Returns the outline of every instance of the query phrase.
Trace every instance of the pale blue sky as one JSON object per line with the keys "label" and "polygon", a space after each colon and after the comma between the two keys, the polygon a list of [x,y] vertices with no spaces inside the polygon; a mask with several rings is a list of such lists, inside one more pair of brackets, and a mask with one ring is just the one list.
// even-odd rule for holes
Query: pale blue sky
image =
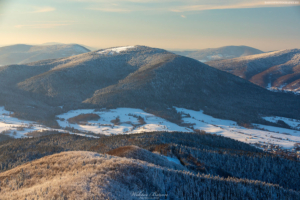
{"label": "pale blue sky", "polygon": [[6,1],[0,0],[0,46],[19,43],[32,44],[38,44],[50,42],[71,43],[77,43],[99,48],[127,45],[144,45],[168,49],[199,49],[232,45],[245,45],[254,47],[265,51],[292,48],[300,48],[300,3],[295,0],[295,5],[265,3],[265,1],[249,0],[149,0],[10,0]]}

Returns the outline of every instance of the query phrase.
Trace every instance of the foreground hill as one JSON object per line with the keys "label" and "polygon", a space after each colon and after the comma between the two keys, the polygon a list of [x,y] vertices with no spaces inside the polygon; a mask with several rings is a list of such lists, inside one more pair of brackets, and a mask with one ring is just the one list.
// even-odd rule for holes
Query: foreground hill
{"label": "foreground hill", "polygon": [[225,60],[208,62],[207,64],[218,69],[231,73],[235,75],[243,78],[250,81],[255,84],[269,89],[282,90],[294,91],[296,92],[300,91],[300,49],[291,49],[289,50],[276,51],[274,52],[261,54]]}
{"label": "foreground hill", "polygon": [[108,199],[140,199],[139,194],[151,195],[155,194],[167,195],[171,199],[177,198],[182,199],[223,199],[227,197],[231,199],[282,199],[299,199],[298,187],[299,183],[299,163],[290,158],[283,158],[263,152],[247,144],[219,136],[203,133],[148,133],[132,135],[120,135],[95,139],[66,134],[52,134],[37,138],[12,140],[0,143],[0,160],[1,164],[0,183],[0,199],[31,199],[35,198],[48,199]]}
{"label": "foreground hill", "polygon": [[277,184],[284,188],[299,191],[299,171],[300,164],[295,157],[284,155],[276,155],[270,154],[244,143],[220,136],[208,134],[202,131],[202,133],[158,132],[111,136],[98,139],[66,134],[52,134],[37,138],[20,139],[8,141],[0,143],[0,172],[2,173],[27,163],[43,157],[66,151],[91,151],[103,154],[105,153],[116,156],[140,160],[160,166],[172,169],[182,170],[198,174],[198,173],[215,176],[247,179]]}
{"label": "foreground hill", "polygon": [[52,59],[54,59],[76,55],[89,52],[90,50],[82,46],[76,44],[64,45],[66,44],[46,45],[39,45],[35,46],[31,45],[18,44],[18,45],[7,46],[3,47],[0,48],[0,66],[15,64],[21,64],[33,62],[41,60]]}
{"label": "foreground hill", "polygon": [[202,109],[206,113],[214,116],[237,121],[248,121],[264,123],[260,115],[286,117],[298,119],[300,106],[299,97],[289,94],[279,94],[268,91],[245,80],[214,68],[190,58],[177,55],[164,50],[141,46],[134,46],[106,49],[61,59],[41,61],[24,65],[13,65],[0,68],[0,95],[0,103],[6,106],[7,110],[15,111],[17,117],[29,118],[33,120],[43,120],[50,117],[54,122],[55,115],[71,110],[82,108],[115,108],[119,107],[140,108],[148,112],[156,114],[175,122],[180,122],[180,116],[172,106],[196,110]]}
{"label": "foreground hill", "polygon": [[117,157],[113,157],[97,153],[77,151],[78,152],[67,152],[45,157],[0,174],[1,188],[0,195],[1,199],[31,199],[35,198],[50,199],[54,197],[56,199],[122,199],[126,200],[135,199],[140,199],[142,194],[152,198],[159,197],[159,199],[169,198],[174,199],[222,199],[226,197],[230,197],[230,199],[270,199],[276,197],[276,199],[295,199],[299,198],[299,193],[292,190],[286,190],[276,185],[268,184],[258,181],[254,181],[230,178],[226,179],[218,177],[195,174],[183,171],[178,171],[162,167],[138,160]]}
{"label": "foreground hill", "polygon": [[251,55],[265,53],[262,51],[251,47],[245,46],[223,46],[225,47],[215,48],[210,48],[201,50],[191,51],[174,51],[174,53],[179,55],[189,57],[198,60],[202,62],[206,62],[210,61],[234,58],[238,57]]}

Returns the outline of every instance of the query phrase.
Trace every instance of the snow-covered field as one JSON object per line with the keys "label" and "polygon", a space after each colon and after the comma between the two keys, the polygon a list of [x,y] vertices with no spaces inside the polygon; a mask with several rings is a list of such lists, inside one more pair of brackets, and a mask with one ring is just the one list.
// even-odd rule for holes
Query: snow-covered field
{"label": "snow-covered field", "polygon": [[[145,112],[139,109],[123,108],[108,110],[104,109],[97,111],[90,109],[78,110],[74,110],[64,114],[57,116],[62,120],[58,120],[59,125],[62,127],[71,127],[84,132],[92,132],[98,134],[110,135],[121,134],[128,134],[145,132],[158,131],[183,131],[181,132],[193,131],[184,127],[181,127],[164,119]],[[77,116],[81,114],[89,114],[91,113],[96,114],[100,116],[100,119],[96,121],[89,121],[88,124],[72,124],[68,122],[68,119]],[[116,119],[118,117],[120,121],[119,125],[116,125],[111,121]],[[140,115],[144,120],[145,124],[139,122],[138,118]]]}
{"label": "snow-covered field", "polygon": [[[257,145],[264,148],[270,145],[278,145],[285,149],[292,149],[295,143],[300,143],[300,124],[300,120],[291,119],[280,117],[264,117],[265,120],[276,123],[278,120],[282,120],[291,127],[299,130],[295,130],[257,124],[253,124],[253,128],[245,128],[238,125],[234,121],[218,119],[205,114],[201,111],[195,111],[182,108],[176,108],[177,112],[181,113],[184,125],[178,125],[170,122],[164,119],[145,112],[140,109],[122,108],[108,110],[108,109],[95,110],[91,109],[73,110],[57,116],[57,121],[62,128],[57,130],[62,131],[66,128],[71,131],[70,133],[76,132],[76,134],[94,138],[98,134],[106,135],[127,134],[158,131],[167,131],[192,132],[198,129],[206,131],[208,133],[220,135],[234,139],[239,141]],[[34,131],[54,130],[34,122],[21,120],[11,117],[9,112],[0,107],[0,130],[1,134],[5,134],[15,138],[27,137],[26,133]],[[91,120],[86,122],[70,123],[68,120],[81,114],[96,114],[101,118],[95,121]]]}
{"label": "snow-covered field", "polygon": [[288,118],[281,117],[275,116],[273,117],[263,117],[263,119],[264,119],[271,122],[275,123],[279,120],[282,120],[283,121],[290,126],[290,127],[295,128],[300,130],[300,120]]}
{"label": "snow-covered field", "polygon": [[253,124],[254,128],[250,129],[238,126],[236,122],[228,120],[217,119],[205,114],[201,111],[194,111],[181,108],[176,108],[178,112],[182,112],[184,122],[193,124],[194,129],[198,129],[203,130],[209,133],[216,134],[231,138],[242,142],[254,144],[255,143],[260,144],[260,146],[267,145],[271,144],[278,145],[286,149],[292,149],[295,143],[300,143],[300,131],[288,129],[269,126],[257,124]]}
{"label": "snow-covered field", "polygon": [[[156,131],[172,131],[191,132],[197,129],[206,131],[206,132],[220,135],[248,143],[254,144],[255,143],[260,145],[258,146],[267,146],[271,144],[280,146],[287,149],[292,149],[295,143],[300,143],[300,131],[257,124],[253,124],[254,128],[250,129],[239,126],[234,121],[218,119],[205,114],[201,111],[196,111],[180,108],[176,108],[178,112],[182,114],[183,120],[187,125],[185,126],[180,126],[145,112],[139,109],[121,108],[110,110],[103,109],[99,111],[89,110],[76,110],[57,116],[61,119],[57,122],[63,127],[72,127],[84,132],[93,132],[97,134],[111,135],[118,134],[127,134]],[[83,114],[88,114],[93,113],[99,115],[100,119],[96,121],[90,121],[86,124],[72,124],[68,122],[68,119]],[[290,119],[277,118],[272,121],[276,123],[278,119],[283,119],[292,127],[298,126],[300,122]],[[120,123],[116,125],[111,121],[116,119],[117,117],[120,119]],[[145,124],[141,124],[138,120],[138,115],[144,119]],[[269,117],[264,119],[271,121],[272,117]]]}

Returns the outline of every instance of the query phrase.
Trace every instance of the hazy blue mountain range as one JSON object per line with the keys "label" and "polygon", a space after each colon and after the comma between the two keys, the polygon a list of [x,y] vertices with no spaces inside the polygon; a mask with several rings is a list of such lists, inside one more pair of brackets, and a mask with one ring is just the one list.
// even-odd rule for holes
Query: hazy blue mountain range
{"label": "hazy blue mountain range", "polygon": [[202,62],[206,62],[214,60],[218,60],[234,58],[243,56],[259,54],[264,52],[260,50],[251,47],[245,46],[223,46],[225,47],[215,48],[211,48],[199,50],[191,51],[172,51],[175,53],[179,55],[186,56],[192,58],[193,58]]}
{"label": "hazy blue mountain range", "polygon": [[15,45],[7,46],[0,48],[0,66],[15,64],[21,64],[33,62],[42,60],[53,59],[72,56],[84,53],[90,52],[90,50],[82,46],[75,44],[65,44],[43,45],[32,45],[19,44]]}

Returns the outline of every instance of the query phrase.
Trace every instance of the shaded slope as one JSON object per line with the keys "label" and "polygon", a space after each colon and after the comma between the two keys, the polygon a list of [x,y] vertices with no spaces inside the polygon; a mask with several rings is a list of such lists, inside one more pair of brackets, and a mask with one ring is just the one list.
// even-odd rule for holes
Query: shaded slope
{"label": "shaded slope", "polygon": [[257,54],[264,53],[263,51],[250,47],[246,46],[223,46],[225,47],[215,48],[211,48],[193,51],[175,51],[173,52],[179,55],[189,57],[198,60],[202,62],[206,62],[216,60],[228,59],[233,58]]}
{"label": "shaded slope", "polygon": [[44,73],[41,73],[26,80],[18,83],[18,87],[23,90],[42,95],[55,98],[58,101],[65,100],[65,102],[60,102],[59,105],[69,101],[75,101],[80,102],[93,95],[96,90],[112,85],[125,78],[131,73],[135,72],[136,70],[145,65],[154,65],[159,60],[167,60],[174,55],[162,50],[146,48],[147,47],[137,47],[139,48],[130,49],[124,52],[121,52],[116,55],[112,55],[109,53],[101,54],[98,52],[94,52],[64,59],[62,64],[56,64],[56,67]]}
{"label": "shaded slope", "polygon": [[244,57],[238,58],[219,61],[213,61],[206,63],[209,65],[218,69],[228,72],[246,79],[262,87],[268,88],[289,90],[296,91],[300,91],[299,79],[300,77],[300,49],[292,49],[290,50],[285,50]]}

